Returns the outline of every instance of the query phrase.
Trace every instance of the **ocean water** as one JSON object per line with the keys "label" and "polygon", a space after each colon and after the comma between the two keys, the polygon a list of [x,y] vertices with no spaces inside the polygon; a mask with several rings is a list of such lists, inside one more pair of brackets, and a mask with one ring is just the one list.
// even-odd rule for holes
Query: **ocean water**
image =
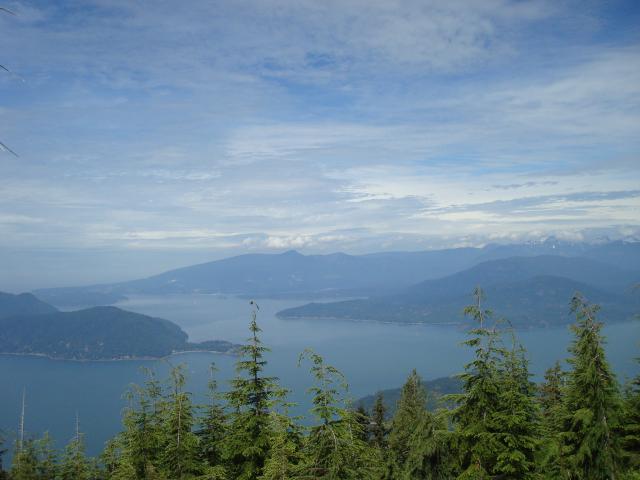
{"label": "ocean water", "polygon": [[[381,389],[399,387],[413,367],[426,379],[459,373],[470,357],[470,352],[459,344],[467,337],[459,327],[392,324],[330,320],[283,320],[275,316],[276,311],[308,302],[302,300],[259,300],[258,322],[262,329],[262,341],[273,350],[266,355],[268,374],[279,377],[281,384],[291,391],[290,398],[298,404],[295,413],[305,413],[310,403],[305,391],[312,384],[307,364],[298,365],[298,356],[306,348],[312,348],[344,373],[350,385],[350,397],[357,398]],[[170,365],[185,364],[189,377],[188,387],[198,401],[205,393],[210,362],[216,362],[220,387],[223,391],[234,372],[235,358],[229,355],[202,353],[187,353],[160,360],[101,362],[77,362],[54,360],[38,357],[0,356],[0,426],[11,443],[17,429],[22,392],[26,390],[26,430],[37,436],[47,429],[61,447],[73,434],[77,412],[86,440],[89,454],[95,455],[100,452],[106,440],[120,430],[122,409],[125,405],[122,395],[131,384],[143,382],[141,367],[153,368],[163,378]],[[165,296],[136,296],[118,305],[125,309],[169,319],[180,325],[194,341],[221,339],[242,343],[247,338],[251,309],[247,299],[209,295],[169,295]],[[532,371],[538,377],[557,360],[566,358],[571,335],[567,327],[519,332],[518,336],[527,349]],[[608,357],[621,381],[638,373],[638,364],[632,360],[640,355],[640,321],[604,326]]]}

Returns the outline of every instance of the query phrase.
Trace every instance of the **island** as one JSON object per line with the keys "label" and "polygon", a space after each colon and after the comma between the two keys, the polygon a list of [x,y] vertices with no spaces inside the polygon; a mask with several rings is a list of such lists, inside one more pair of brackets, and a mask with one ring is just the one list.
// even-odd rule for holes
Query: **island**
{"label": "island", "polygon": [[[113,360],[161,358],[177,353],[199,351],[235,354],[239,346],[225,340],[212,340],[199,343],[189,342],[187,334],[177,325],[170,321],[132,312],[109,306],[91,308],[66,312],[61,312],[33,297],[17,299],[18,295],[2,294],[0,298],[0,312],[10,312],[10,314],[0,314],[0,354],[40,355],[55,359],[74,360]],[[37,305],[42,313],[31,313]],[[13,307],[19,303],[23,309]]]}

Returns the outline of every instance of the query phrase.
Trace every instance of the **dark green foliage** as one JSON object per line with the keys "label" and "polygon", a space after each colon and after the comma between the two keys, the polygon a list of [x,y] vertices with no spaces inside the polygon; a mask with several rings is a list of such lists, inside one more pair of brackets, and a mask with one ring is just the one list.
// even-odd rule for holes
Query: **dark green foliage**
{"label": "dark green foliage", "polygon": [[375,460],[376,458],[368,444],[363,439],[362,426],[357,417],[356,413],[345,406],[343,396],[348,387],[341,372],[334,367],[325,364],[321,356],[310,350],[306,350],[300,357],[300,361],[307,357],[311,363],[311,372],[316,384],[307,391],[313,395],[311,411],[318,423],[311,428],[303,450],[304,460],[301,470],[301,478],[308,478],[334,480],[357,480],[371,478],[377,467]]}
{"label": "dark green foliage", "polygon": [[603,347],[604,340],[600,333],[601,325],[595,318],[600,307],[587,303],[581,295],[575,295],[572,301],[572,310],[576,315],[576,324],[572,326],[575,338],[569,350],[572,356],[569,360],[572,368],[568,375],[562,428],[560,433],[562,450],[561,454],[566,464],[568,478],[591,480],[616,477],[619,471],[621,454],[620,443],[616,429],[620,421],[621,405],[617,382],[606,359]]}
{"label": "dark green foliage", "polygon": [[447,442],[446,424],[442,418],[426,410],[426,403],[427,395],[420,377],[414,369],[402,388],[396,411],[391,423],[387,446],[387,464],[384,478],[391,480],[407,480],[416,478],[425,479],[433,479],[442,478],[448,471],[448,455],[446,450]]}
{"label": "dark green foliage", "polygon": [[[572,303],[577,319],[569,372],[563,372],[558,362],[549,369],[537,389],[530,379],[526,354],[511,331],[497,328],[505,322],[493,322],[491,312],[484,308],[482,291],[476,288],[474,304],[464,310],[476,322],[465,344],[473,350],[474,357],[457,380],[445,379],[424,383],[414,369],[399,393],[393,417],[389,422],[382,392],[354,409],[346,398],[347,386],[342,373],[310,349],[301,354],[300,361],[310,361],[313,426],[303,427],[298,417],[290,417],[286,394],[265,371],[267,366],[256,320],[257,305],[250,324],[251,337],[242,350],[230,391],[220,396],[212,373],[206,405],[193,406],[183,367],[172,368],[168,382],[160,382],[149,369],[143,386],[134,386],[127,392],[122,432],[108,442],[98,462],[85,456],[83,437],[77,424],[76,434],[59,458],[47,433],[40,439],[18,439],[10,476],[0,468],[0,480],[451,480],[522,480],[533,479],[588,480],[640,480],[640,375],[629,383],[622,399],[602,347],[601,326],[596,320],[597,309],[576,295]],[[441,392],[463,391],[440,399]],[[435,411],[435,398],[443,408]],[[506,348],[504,338],[512,340]]]}
{"label": "dark green foliage", "polygon": [[169,394],[163,410],[164,417],[162,423],[159,465],[167,477],[174,480],[182,480],[198,472],[199,466],[197,459],[198,448],[197,444],[198,440],[193,432],[194,420],[193,410],[190,393],[184,391],[185,381],[183,365],[171,369],[170,377]]}
{"label": "dark green foliage", "polygon": [[498,475],[504,478],[523,479],[532,477],[534,473],[534,455],[537,444],[535,439],[537,434],[536,409],[526,361],[522,349],[514,348],[507,350],[502,345],[501,333],[494,325],[488,326],[493,314],[483,306],[484,293],[478,288],[474,291],[475,303],[465,308],[464,313],[472,318],[478,326],[469,332],[472,338],[463,343],[474,349],[475,357],[465,368],[466,372],[460,376],[464,382],[464,394],[453,397],[459,405],[453,412],[453,418],[457,424],[461,472],[460,478],[481,478]]}
{"label": "dark green foliage", "polygon": [[130,312],[113,307],[96,307],[88,309],[68,312],[43,313],[0,318],[0,353],[41,354],[56,358],[82,360],[117,359],[140,357],[164,357],[176,351],[211,350],[224,352],[233,350],[236,346],[226,341],[210,341],[197,344],[187,342],[187,334],[179,327],[170,321]]}
{"label": "dark green foliage", "polygon": [[387,434],[388,430],[386,424],[386,408],[384,402],[384,397],[381,392],[376,395],[375,402],[372,409],[371,424],[370,431],[371,429],[371,443],[382,450],[385,450],[387,446]]}
{"label": "dark green foliage", "polygon": [[251,336],[248,340],[248,344],[240,348],[241,359],[236,363],[237,376],[231,381],[231,390],[225,396],[231,410],[229,430],[224,444],[223,455],[231,475],[240,480],[254,480],[260,476],[269,453],[271,432],[270,428],[269,411],[279,392],[276,383],[276,378],[263,375],[266,362],[263,357],[269,349],[264,347],[258,336],[260,330],[256,321],[256,310],[253,310],[250,326]]}
{"label": "dark green foliage", "polygon": [[209,403],[204,406],[204,414],[196,434],[199,440],[198,446],[199,452],[199,458],[203,461],[211,468],[218,467],[218,471],[222,468],[223,458],[223,442],[227,428],[226,421],[226,416],[223,408],[219,403],[219,395],[217,391],[217,383],[214,377],[216,369],[213,363],[210,368],[211,377],[208,386],[208,395]]}

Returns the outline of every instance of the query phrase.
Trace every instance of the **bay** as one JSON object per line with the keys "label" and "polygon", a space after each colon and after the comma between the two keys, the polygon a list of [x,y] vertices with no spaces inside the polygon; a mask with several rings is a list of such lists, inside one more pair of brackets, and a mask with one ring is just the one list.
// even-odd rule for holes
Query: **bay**
{"label": "bay", "polygon": [[[426,379],[459,373],[471,355],[460,344],[466,337],[460,328],[448,326],[405,325],[334,320],[285,320],[275,317],[278,310],[308,303],[304,300],[259,300],[258,322],[262,329],[262,341],[273,350],[267,354],[268,373],[279,377],[283,385],[291,390],[291,399],[299,404],[294,413],[304,413],[308,407],[308,398],[304,391],[311,385],[307,365],[298,366],[298,356],[306,348],[312,348],[344,373],[350,385],[350,396],[356,398],[382,389],[399,387],[413,367]],[[144,379],[140,367],[153,368],[162,378],[171,365],[185,364],[189,377],[188,388],[200,401],[206,389],[209,365],[213,361],[219,369],[218,378],[223,391],[234,372],[235,358],[227,355],[200,353],[187,353],[160,360],[101,362],[77,362],[53,360],[40,357],[0,356],[0,427],[12,440],[17,429],[22,392],[26,392],[26,430],[36,436],[47,430],[55,437],[58,446],[63,446],[73,435],[77,412],[90,454],[95,455],[101,451],[105,441],[120,430],[122,409],[125,405],[122,395],[131,383],[141,383]],[[183,328],[194,341],[220,338],[241,344],[247,338],[251,308],[247,299],[210,295],[168,295],[164,296],[135,296],[117,306],[125,309],[172,320]],[[557,359],[564,359],[571,337],[567,327],[540,330],[522,331],[517,334],[528,350],[532,370],[537,378]],[[637,374],[638,368],[633,358],[639,355],[640,321],[605,326],[608,357],[621,380]]]}

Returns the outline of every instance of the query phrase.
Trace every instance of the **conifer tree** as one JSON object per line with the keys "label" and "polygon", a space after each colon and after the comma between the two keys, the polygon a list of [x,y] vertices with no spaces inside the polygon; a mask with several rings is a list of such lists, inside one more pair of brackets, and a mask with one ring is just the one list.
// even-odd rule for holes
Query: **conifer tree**
{"label": "conifer tree", "polygon": [[473,337],[462,343],[475,350],[475,358],[465,366],[465,372],[459,376],[463,381],[463,394],[450,396],[459,405],[453,412],[453,418],[457,425],[457,439],[460,465],[463,473],[457,478],[464,479],[478,479],[487,478],[491,475],[499,446],[497,438],[493,434],[493,415],[498,405],[500,393],[500,384],[499,371],[500,361],[499,336],[495,328],[487,329],[487,322],[492,318],[492,312],[483,308],[484,293],[477,287],[474,291],[475,303],[465,308],[463,313],[473,319],[477,326],[468,332]]}
{"label": "conifer tree", "polygon": [[369,442],[370,436],[370,428],[371,420],[369,414],[364,406],[361,404],[356,408],[355,415],[356,420],[359,424],[360,439],[365,442]]}
{"label": "conifer tree", "polygon": [[300,361],[308,358],[311,363],[311,371],[316,383],[307,391],[313,395],[311,412],[319,423],[310,430],[304,450],[305,456],[301,474],[302,478],[334,480],[358,480],[372,477],[377,467],[373,453],[367,443],[362,440],[361,427],[354,412],[345,407],[342,396],[348,387],[341,372],[334,367],[325,364],[321,356],[310,350],[305,350],[300,356]]}
{"label": "conifer tree", "polygon": [[7,451],[7,450],[8,449],[4,448],[5,438],[3,433],[0,429],[0,480],[6,480],[6,478],[8,478],[7,474],[4,468],[3,458]]}
{"label": "conifer tree", "polygon": [[128,403],[123,420],[124,429],[120,441],[123,468],[128,469],[132,465],[138,478],[144,478],[149,465],[158,465],[160,460],[161,446],[165,403],[162,397],[162,387],[152,370],[142,368],[146,378],[143,386],[134,385],[125,395]]}
{"label": "conifer tree", "polygon": [[271,427],[270,452],[265,464],[260,480],[291,480],[297,478],[302,458],[301,448],[302,436],[299,428],[291,418],[286,413],[271,412],[270,417]]}
{"label": "conifer tree", "polygon": [[576,322],[572,327],[575,338],[569,350],[573,356],[568,360],[572,367],[568,375],[564,409],[565,413],[561,434],[563,454],[567,464],[567,476],[572,479],[589,480],[616,478],[619,471],[621,453],[620,448],[620,440],[616,431],[620,419],[621,405],[617,382],[606,359],[603,346],[604,340],[600,333],[602,324],[595,318],[600,307],[588,304],[581,295],[577,294],[572,300],[571,307],[576,316]]}
{"label": "conifer tree", "polygon": [[204,415],[201,420],[200,427],[196,433],[199,440],[199,456],[201,460],[205,462],[210,470],[215,469],[219,472],[224,471],[223,462],[223,454],[222,450],[226,429],[226,416],[223,408],[219,403],[219,395],[217,391],[217,383],[215,379],[215,373],[217,370],[213,362],[210,368],[210,379],[208,383],[208,402],[204,407]]}
{"label": "conifer tree", "polygon": [[33,480],[38,478],[38,461],[36,445],[34,439],[25,439],[16,441],[16,449],[10,473],[10,478],[13,480]]}
{"label": "conifer tree", "polygon": [[223,454],[231,476],[240,480],[255,480],[260,476],[269,452],[270,428],[269,411],[276,392],[276,378],[264,376],[264,369],[267,362],[263,358],[265,353],[269,351],[261,342],[258,335],[261,330],[256,321],[258,306],[252,301],[253,308],[250,326],[251,335],[247,344],[240,349],[241,358],[236,364],[237,375],[231,382],[232,389],[225,396],[232,411],[228,434],[225,441]]}
{"label": "conifer tree", "polygon": [[198,472],[197,455],[197,438],[193,432],[194,418],[190,393],[184,391],[186,380],[184,372],[184,366],[180,365],[171,369],[170,374],[170,391],[168,400],[164,409],[163,433],[162,434],[160,464],[167,477],[173,480],[180,480]]}
{"label": "conifer tree", "polygon": [[401,478],[410,452],[409,443],[418,425],[422,423],[426,413],[426,391],[421,378],[414,369],[403,386],[401,392],[391,424],[388,440],[388,473],[386,477],[390,479]]}
{"label": "conifer tree", "polygon": [[626,468],[630,471],[638,472],[636,478],[640,479],[640,375],[637,375],[630,383],[625,390],[624,401],[624,414],[621,431],[622,437],[622,445],[624,449],[624,463]]}
{"label": "conifer tree", "polygon": [[544,379],[538,389],[538,398],[541,414],[541,432],[544,439],[541,443],[538,461],[538,468],[549,478],[561,478],[566,469],[561,453],[560,433],[564,416],[564,394],[566,386],[566,373],[562,370],[559,360],[556,363],[545,372]]}
{"label": "conifer tree", "polygon": [[36,442],[36,447],[38,459],[37,471],[38,479],[42,480],[55,479],[58,471],[57,458],[57,453],[53,444],[53,440],[47,431],[45,432],[42,438]]}
{"label": "conifer tree", "polygon": [[71,441],[67,444],[62,458],[62,462],[60,468],[60,480],[91,480],[90,469],[89,463],[85,455],[85,447],[82,433],[80,432],[78,416],[76,419],[76,431],[74,436]]}
{"label": "conifer tree", "polygon": [[386,449],[387,444],[386,411],[386,407],[384,403],[384,398],[382,392],[379,392],[376,396],[372,412],[371,427],[371,441],[373,445],[382,450]]}

